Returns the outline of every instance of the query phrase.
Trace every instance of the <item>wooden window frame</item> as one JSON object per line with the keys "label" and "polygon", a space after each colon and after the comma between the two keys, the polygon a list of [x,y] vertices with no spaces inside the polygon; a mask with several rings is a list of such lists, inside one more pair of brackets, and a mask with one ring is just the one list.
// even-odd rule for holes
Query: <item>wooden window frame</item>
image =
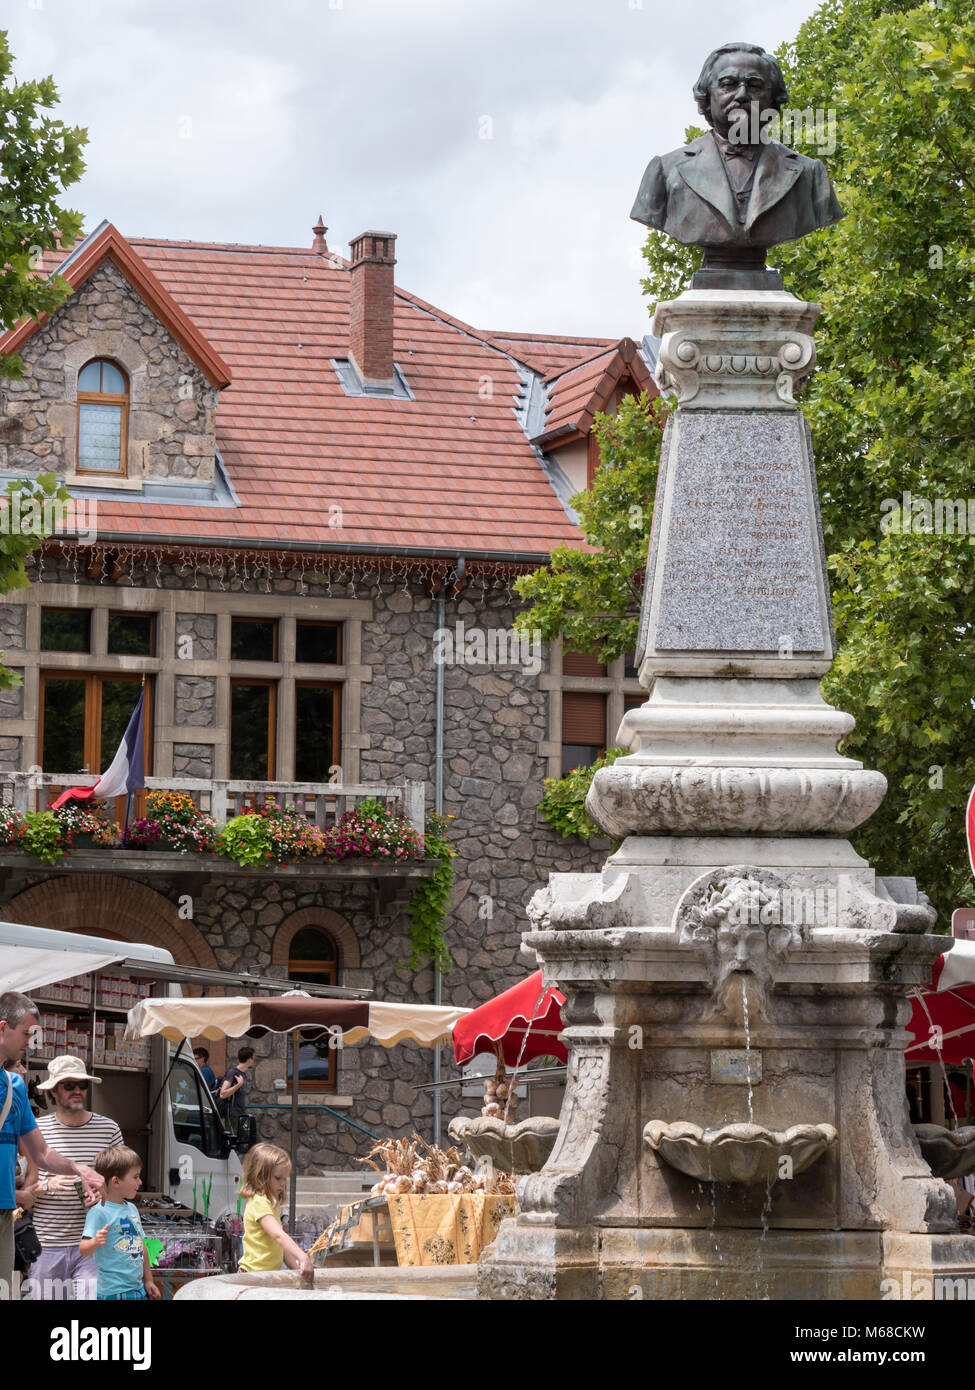
{"label": "wooden window frame", "polygon": [[[561,732],[560,748],[561,763],[565,763],[565,748],[570,747],[584,747],[595,748],[597,758],[604,754],[608,746],[608,731],[609,697],[606,691],[563,691],[563,720]],[[591,743],[581,738],[567,737],[565,724],[566,708],[566,695],[579,695],[586,695],[602,701],[603,713],[603,722],[602,739],[597,743]],[[564,777],[568,773],[563,769],[559,775]]]}
{"label": "wooden window frame", "polygon": [[[68,670],[41,669],[38,709],[38,760],[45,772],[68,770],[43,768],[45,695],[47,679],[75,680],[84,684],[85,717],[83,739],[83,751],[90,770],[88,775],[97,776],[107,770],[106,750],[101,747],[101,686],[104,681],[124,682],[136,687],[142,684],[142,676],[134,673],[114,671],[104,671],[79,674]],[[153,683],[151,676],[145,679],[145,699],[143,709],[144,757],[146,775],[152,775]],[[137,791],[131,820],[145,816],[146,791]],[[124,819],[125,799],[123,795],[115,799],[114,818],[120,822]],[[37,793],[40,800],[46,793],[49,798],[57,797],[57,788],[43,788]],[[116,748],[109,752],[114,757]]]}
{"label": "wooden window frame", "polygon": [[298,689],[324,689],[333,691],[333,707],[334,711],[332,749],[329,766],[340,766],[341,760],[342,682],[320,681],[312,679],[303,679],[294,681],[294,699],[293,722],[295,753],[294,776],[295,782],[305,780],[297,777],[298,719]]}
{"label": "wooden window frame", "polygon": [[106,627],[106,654],[110,656],[134,656],[146,659],[154,658],[156,654],[158,625],[156,611],[146,612],[128,609],[108,609],[108,624],[115,617],[132,618],[137,617],[150,619],[150,649],[148,653],[137,654],[127,653],[114,653],[109,649],[110,635]]}
{"label": "wooden window frame", "polygon": [[[230,650],[229,660],[234,663],[244,664],[257,663],[267,665],[279,663],[280,630],[280,619],[276,616],[267,617],[244,615],[231,615]],[[255,657],[236,657],[232,656],[233,648],[233,625],[238,623],[260,624],[264,625],[271,624],[273,628],[272,656],[267,658]]]}
{"label": "wooden window frame", "polygon": [[39,644],[43,639],[43,614],[48,613],[55,613],[86,614],[88,619],[88,651],[82,652],[67,648],[50,648],[38,647],[42,658],[49,653],[63,653],[80,656],[91,655],[92,641],[92,622],[93,610],[88,608],[80,608],[41,604],[41,633],[38,638]]}
{"label": "wooden window frame", "polygon": [[[227,759],[228,776],[230,780],[263,781],[275,781],[277,718],[277,678],[269,678],[240,676],[231,678],[230,706],[228,724]],[[270,693],[268,711],[268,767],[267,776],[263,778],[236,778],[231,775],[232,764],[233,692],[235,686],[259,686],[268,686]]]}
{"label": "wooden window frame", "polygon": [[[308,619],[300,618],[295,620],[295,664],[300,665],[341,665],[343,661],[344,626],[341,621],[322,619]],[[337,656],[335,663],[323,663],[303,662],[297,655],[298,629],[302,627],[328,627],[337,629]]]}
{"label": "wooden window frame", "polygon": [[[79,474],[102,477],[127,477],[128,434],[130,394],[128,389],[123,393],[100,393],[77,391],[76,408],[75,472]],[[80,409],[85,404],[121,406],[120,450],[118,470],[83,467],[80,461]],[[78,371],[78,379],[85,369],[94,363],[108,362],[122,375],[128,388],[129,384],[128,374],[122,365],[107,357],[96,357],[83,364]]]}
{"label": "wooden window frame", "polygon": [[[339,974],[339,947],[333,936],[325,928],[313,925],[300,930],[314,930],[326,938],[332,946],[334,954],[332,961],[294,959],[289,955],[287,966],[288,976],[326,985],[337,985]],[[338,1049],[332,1047],[329,1051],[329,1075],[327,1080],[313,1080],[305,1081],[301,1080],[299,1060],[299,1092],[334,1092],[337,1088],[337,1059]],[[289,1042],[288,1055],[290,1061],[291,1051]]]}

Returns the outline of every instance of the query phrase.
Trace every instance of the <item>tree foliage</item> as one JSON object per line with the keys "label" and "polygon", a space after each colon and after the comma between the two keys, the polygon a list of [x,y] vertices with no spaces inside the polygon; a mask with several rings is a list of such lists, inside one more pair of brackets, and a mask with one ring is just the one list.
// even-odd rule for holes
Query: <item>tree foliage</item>
{"label": "tree foliage", "polygon": [[636,639],[665,407],[645,396],[624,399],[617,417],[597,416],[595,427],[600,441],[601,461],[590,490],[571,497],[590,550],[561,547],[552,552],[551,565],[516,580],[515,589],[532,605],[515,620],[523,632],[540,631],[542,640],[562,639],[570,650],[598,651],[607,662],[632,649]]}
{"label": "tree foliage", "polygon": [[[76,241],[81,229],[81,217],[59,205],[62,190],[79,178],[84,166],[80,155],[87,138],[85,130],[68,127],[48,114],[59,98],[52,78],[17,83],[6,35],[0,31],[0,332],[8,329],[24,317],[35,318],[60,306],[71,290],[61,278],[46,279],[40,271],[42,253]],[[69,495],[51,473],[33,480],[12,482],[0,504],[0,594],[28,585],[24,562],[51,530],[52,504],[66,504]],[[15,355],[0,356],[0,378],[21,376],[22,364]],[[19,684],[21,679],[0,663],[0,690]],[[39,519],[25,526],[23,518],[28,514]]]}
{"label": "tree foliage", "polygon": [[[50,281],[38,273],[43,252],[76,242],[81,230],[81,215],[59,205],[62,191],[79,178],[84,168],[81,152],[88,135],[82,128],[69,127],[49,114],[59,99],[52,77],[18,83],[13,74],[13,60],[4,31],[0,33],[0,330],[9,329],[20,319],[50,312],[65,300],[70,288],[57,277]],[[20,375],[20,365],[16,357],[0,358],[0,375]]]}
{"label": "tree foliage", "polygon": [[[823,305],[816,331],[818,367],[802,402],[813,431],[839,652],[823,693],[858,720],[842,751],[887,774],[890,789],[884,805],[853,838],[880,873],[913,873],[943,912],[975,900],[964,844],[964,806],[975,775],[975,628],[975,555],[971,533],[938,535],[923,529],[928,512],[897,531],[883,526],[895,499],[962,499],[975,495],[975,258],[970,231],[975,220],[975,123],[969,87],[975,49],[975,20],[968,0],[914,7],[900,0],[827,0],[780,54],[793,108],[835,112],[836,149],[828,153],[807,142],[798,147],[826,162],[846,215],[841,224],[769,253],[792,294]],[[612,554],[598,561],[600,620],[577,622],[592,598],[582,581],[562,589],[564,629],[571,645],[595,647],[612,624],[608,605],[614,593]],[[652,232],[645,247],[649,301],[673,297],[687,286],[696,255]],[[650,499],[646,453],[619,456],[616,485],[624,504]],[[536,606],[522,620],[553,630],[552,580],[531,580],[523,590]],[[614,610],[619,631],[632,632],[631,599]],[[615,560],[621,576],[631,574],[634,546],[626,545]],[[613,536],[608,518],[601,517],[600,534]]]}

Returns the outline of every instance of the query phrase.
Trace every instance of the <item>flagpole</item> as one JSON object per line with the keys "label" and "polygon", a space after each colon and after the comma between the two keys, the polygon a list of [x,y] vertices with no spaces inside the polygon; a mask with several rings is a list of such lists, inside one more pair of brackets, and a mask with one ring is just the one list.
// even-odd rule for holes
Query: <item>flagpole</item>
{"label": "flagpole", "polygon": [[[128,831],[130,819],[132,796],[133,794],[131,790],[127,792],[126,800],[125,815],[123,834],[123,846],[127,841]],[[144,698],[144,692],[146,676],[143,672],[141,680],[140,700]]]}

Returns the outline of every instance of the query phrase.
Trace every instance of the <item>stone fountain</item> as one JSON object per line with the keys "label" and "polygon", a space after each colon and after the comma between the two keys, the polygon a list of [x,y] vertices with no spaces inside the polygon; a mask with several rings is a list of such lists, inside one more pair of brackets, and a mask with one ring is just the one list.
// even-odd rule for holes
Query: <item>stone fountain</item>
{"label": "stone fountain", "polygon": [[730,45],[710,56],[694,93],[715,134],[650,163],[634,215],[687,243],[705,245],[704,266],[681,297],[657,306],[658,385],[678,399],[663,441],[638,653],[647,702],[623,719],[618,740],[630,753],[595,776],[586,809],[621,844],[598,874],[555,874],[530,903],[526,945],[565,994],[569,1075],[558,1135],[545,1166],[519,1180],[520,1215],[505,1222],[479,1268],[479,1294],[494,1299],[877,1299],[914,1278],[975,1276],[975,1238],[958,1234],[954,1191],[933,1173],[908,1120],[904,1055],[911,986],[927,984],[946,939],[932,934],[936,913],[910,877],[879,878],[845,837],[875,811],[886,793],[885,778],[835,750],[855,721],[824,702],[817,688],[835,653],[811,439],[795,397],[814,369],[817,306],[797,300],[764,265],[766,246],[795,238],[841,216],[822,164],[759,140],[739,170],[729,154],[734,117],[747,113],[754,133],[786,94],[775,60],[749,45]]}

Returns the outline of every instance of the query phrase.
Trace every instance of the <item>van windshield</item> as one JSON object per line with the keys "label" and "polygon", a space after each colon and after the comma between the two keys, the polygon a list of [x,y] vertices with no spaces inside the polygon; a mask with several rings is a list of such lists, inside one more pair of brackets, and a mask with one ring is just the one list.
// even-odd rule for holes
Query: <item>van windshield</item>
{"label": "van windshield", "polygon": [[226,1151],[224,1131],[209,1094],[196,1067],[187,1061],[179,1058],[171,1068],[169,1086],[175,1141],[196,1148],[209,1157],[223,1157]]}

